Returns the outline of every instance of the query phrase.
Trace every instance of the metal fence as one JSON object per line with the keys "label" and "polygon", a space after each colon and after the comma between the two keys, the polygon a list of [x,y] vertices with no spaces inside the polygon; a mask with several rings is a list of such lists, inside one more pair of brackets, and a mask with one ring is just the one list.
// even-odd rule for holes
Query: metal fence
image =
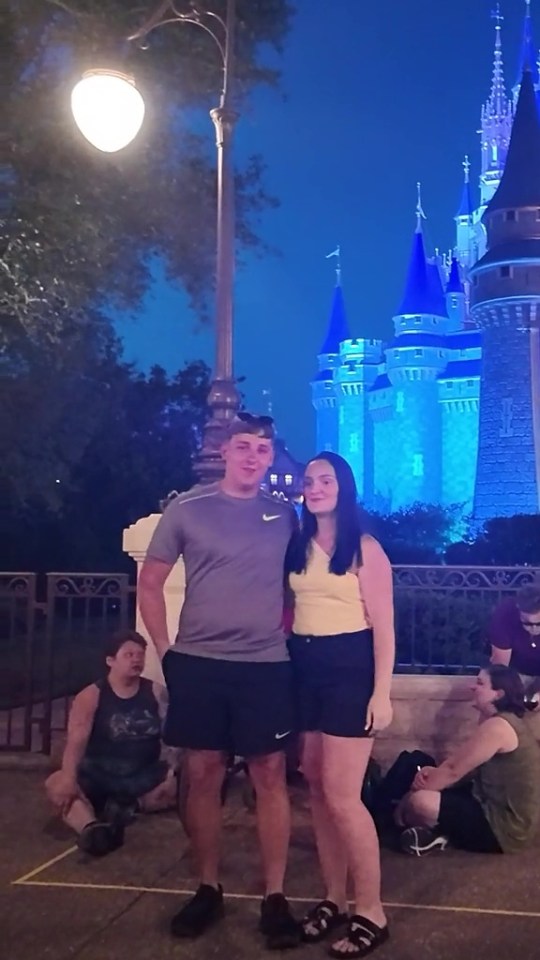
{"label": "metal fence", "polygon": [[[41,577],[33,573],[0,573],[0,750],[50,752],[54,737],[65,729],[70,700],[76,692],[103,672],[103,640],[113,631],[135,623],[135,590],[125,573],[51,573]],[[481,663],[486,651],[486,624],[495,604],[540,574],[540,567],[507,567],[396,566],[394,570],[398,672],[443,673],[464,673],[473,671]]]}
{"label": "metal fence", "polygon": [[54,734],[65,729],[70,701],[74,693],[103,673],[103,639],[112,632],[134,622],[134,588],[130,587],[128,574],[106,573],[51,573],[41,578],[34,574],[0,573],[0,750],[50,752]]}
{"label": "metal fence", "polygon": [[504,598],[513,596],[517,590],[540,575],[540,568],[525,567],[395,566],[394,571],[397,653],[397,672],[446,673],[472,673],[484,660],[488,651],[487,642],[487,625],[494,606]]}

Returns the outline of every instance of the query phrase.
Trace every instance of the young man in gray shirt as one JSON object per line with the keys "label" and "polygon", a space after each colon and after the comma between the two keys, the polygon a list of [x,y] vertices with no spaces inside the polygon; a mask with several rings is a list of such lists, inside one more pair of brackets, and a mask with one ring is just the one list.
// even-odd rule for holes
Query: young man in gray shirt
{"label": "young man in gray shirt", "polygon": [[[169,694],[169,707],[164,738],[169,745],[185,748],[189,786],[187,814],[200,883],[197,892],[172,919],[171,932],[178,937],[199,936],[223,914],[223,892],[218,880],[221,809],[220,793],[225,774],[227,754],[245,756],[256,793],[258,828],[266,886],[259,926],[272,950],[299,945],[301,931],[282,893],[290,832],[290,810],[287,790],[284,750],[294,725],[291,671],[282,623],[284,559],[296,522],[293,506],[261,492],[261,483],[272,462],[274,431],[271,419],[242,413],[232,421],[223,451],[225,474],[222,482],[195,488],[171,502],[157,525],[139,580],[140,612],[161,659]],[[175,645],[169,646],[163,588],[170,571],[181,555],[185,563],[186,589]]]}

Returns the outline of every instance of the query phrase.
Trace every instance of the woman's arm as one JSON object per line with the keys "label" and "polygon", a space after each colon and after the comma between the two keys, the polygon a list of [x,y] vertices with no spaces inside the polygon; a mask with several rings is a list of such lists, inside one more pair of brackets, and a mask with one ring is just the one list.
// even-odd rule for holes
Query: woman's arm
{"label": "woman's arm", "polygon": [[518,738],[516,732],[503,717],[493,717],[480,724],[473,736],[455,748],[447,759],[438,767],[421,770],[413,784],[413,790],[426,789],[439,791],[456,784],[463,778],[489,760],[498,752],[510,752],[518,747]]}
{"label": "woman's arm", "polygon": [[395,660],[395,647],[393,581],[391,564],[381,546],[372,536],[363,536],[361,541],[362,557],[362,565],[359,569],[358,576],[362,596],[373,632],[375,671],[374,691],[366,721],[366,729],[371,728],[373,732],[384,729],[392,721],[392,710],[390,702],[391,683]]}

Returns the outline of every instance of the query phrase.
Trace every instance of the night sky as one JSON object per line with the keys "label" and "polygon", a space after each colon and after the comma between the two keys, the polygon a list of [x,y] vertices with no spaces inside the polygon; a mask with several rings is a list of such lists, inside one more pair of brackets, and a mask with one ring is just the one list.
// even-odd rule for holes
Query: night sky
{"label": "night sky", "polygon": [[[270,391],[278,428],[294,455],[302,459],[314,453],[315,423],[309,384],[326,327],[335,279],[335,261],[324,257],[341,243],[344,295],[352,336],[388,337],[402,290],[415,218],[416,182],[421,180],[428,254],[437,246],[446,251],[454,242],[454,217],[461,193],[463,155],[470,153],[472,185],[478,181],[480,155],[478,131],[481,106],[489,95],[495,31],[490,0],[297,0],[298,11],[282,62],[282,93],[262,91],[238,126],[236,149],[238,158],[260,151],[268,164],[267,185],[282,204],[264,218],[263,237],[282,252],[278,258],[252,259],[237,274],[235,324],[235,372],[247,378],[243,388],[248,408],[258,413],[268,408],[263,391]],[[200,328],[180,291],[163,283],[157,268],[155,287],[137,317],[119,324],[127,357],[145,368],[157,362],[172,372],[186,360],[213,357],[213,330]],[[502,0],[502,42],[507,85],[516,83],[525,0]],[[540,38],[540,4],[533,0],[532,9],[535,41]]]}

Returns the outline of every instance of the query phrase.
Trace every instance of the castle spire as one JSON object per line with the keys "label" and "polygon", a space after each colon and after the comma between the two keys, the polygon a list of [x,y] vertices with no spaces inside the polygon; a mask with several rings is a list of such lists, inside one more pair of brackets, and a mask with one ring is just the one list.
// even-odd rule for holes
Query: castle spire
{"label": "castle spire", "polygon": [[540,123],[531,69],[526,66],[521,84],[504,172],[499,185],[487,208],[488,214],[498,210],[532,207],[540,207]]}
{"label": "castle spire", "polygon": [[462,217],[470,217],[473,212],[473,207],[470,184],[470,163],[468,155],[466,155],[463,162],[464,176],[464,180],[460,204],[456,215],[456,219]]}
{"label": "castle spire", "polygon": [[502,54],[501,31],[502,17],[498,3],[493,17],[495,21],[495,42],[493,71],[490,95],[482,110],[480,131],[482,150],[482,162],[480,182],[481,196],[481,207],[485,207],[495,192],[503,172],[513,119],[513,104],[506,94]]}
{"label": "castle spire", "polygon": [[438,268],[434,264],[429,264],[426,258],[422,225],[422,221],[427,219],[422,205],[421,192],[421,184],[417,182],[416,228],[414,233],[405,288],[397,316],[417,315],[426,314],[431,315],[446,316],[446,310],[442,288],[439,277],[438,284],[432,268],[438,272]]}
{"label": "castle spire", "polygon": [[341,280],[342,276],[341,265],[341,249],[339,244],[334,251],[327,255],[326,259],[336,257],[336,280],[329,322],[325,339],[320,351],[320,355],[330,355],[339,354],[340,343],[351,338],[346,315]]}
{"label": "castle spire", "polygon": [[518,92],[522,75],[525,70],[531,70],[533,82],[537,86],[539,78],[538,73],[537,54],[534,47],[532,29],[531,6],[530,0],[525,0],[525,11],[521,49],[517,80],[515,88]]}

